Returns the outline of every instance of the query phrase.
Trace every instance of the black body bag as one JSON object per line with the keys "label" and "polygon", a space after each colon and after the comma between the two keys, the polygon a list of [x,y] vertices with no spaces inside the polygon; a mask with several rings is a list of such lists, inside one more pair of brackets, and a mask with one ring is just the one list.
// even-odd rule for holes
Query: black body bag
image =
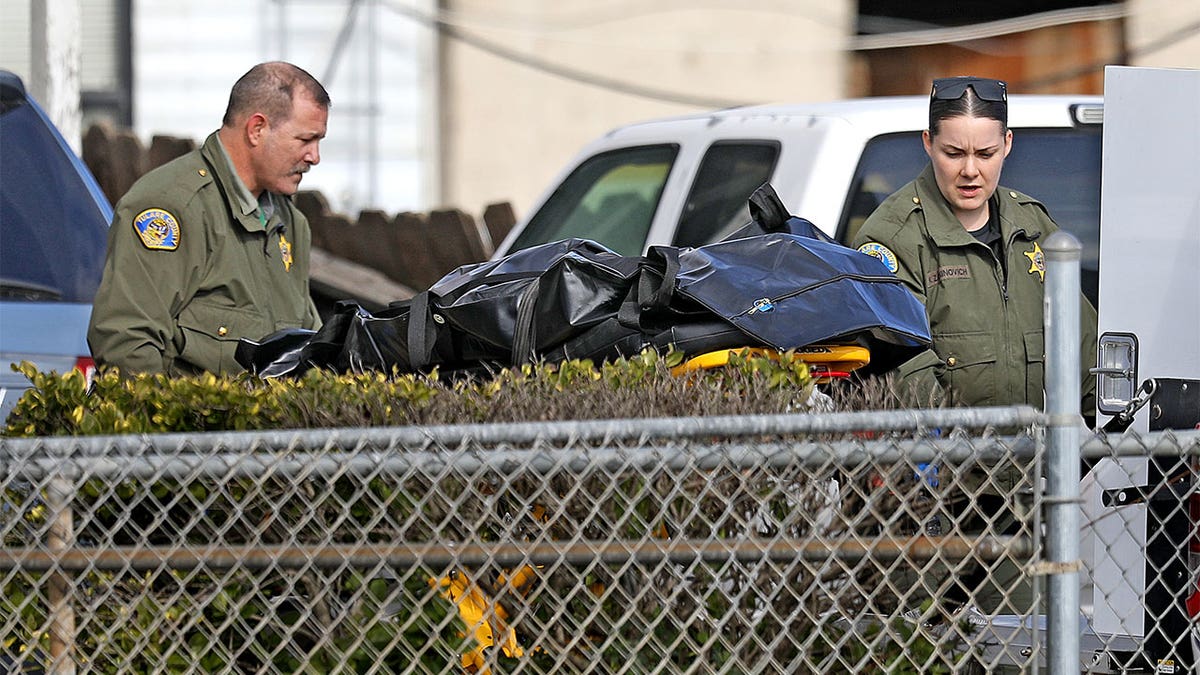
{"label": "black body bag", "polygon": [[835,243],[806,220],[789,215],[770,185],[763,185],[750,199],[751,222],[724,241],[696,248],[655,246],[643,257],[622,256],[590,240],[570,239],[525,249],[499,259],[458,268],[421,293],[373,315],[352,302],[341,303],[326,325],[308,337],[294,331],[239,345],[237,362],[259,375],[299,374],[312,367],[342,371],[418,372],[436,367],[446,373],[519,365],[540,359],[553,362],[574,358],[600,360],[635,354],[647,347],[678,349],[688,356],[725,348],[761,346],[784,350],[822,343],[860,343],[872,350],[872,370],[885,370],[916,354],[931,343],[923,306],[879,260]]}

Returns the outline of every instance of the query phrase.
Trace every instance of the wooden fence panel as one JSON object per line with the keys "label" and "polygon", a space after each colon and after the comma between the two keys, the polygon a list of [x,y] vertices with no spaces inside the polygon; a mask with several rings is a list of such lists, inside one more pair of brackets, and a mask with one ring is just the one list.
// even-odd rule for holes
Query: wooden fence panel
{"label": "wooden fence panel", "polygon": [[357,247],[351,234],[354,223],[346,215],[326,212],[318,217],[315,221],[310,218],[310,224],[314,230],[321,229],[323,249],[336,256],[357,262]]}
{"label": "wooden fence panel", "polygon": [[312,190],[304,190],[298,192],[293,199],[297,208],[309,221],[312,234],[312,244],[314,248],[321,248],[332,253],[332,245],[329,240],[330,234],[326,227],[325,220],[331,213],[327,200],[321,192]]}
{"label": "wooden fence panel", "polygon": [[111,204],[115,204],[119,199],[144,172],[144,151],[138,138],[127,130],[119,130],[107,124],[93,124],[84,136],[82,157]]}
{"label": "wooden fence panel", "polygon": [[133,133],[122,129],[115,137],[112,151],[115,159],[114,164],[114,183],[119,193],[113,204],[146,172],[145,164],[146,160],[145,148],[141,142]]}
{"label": "wooden fence panel", "polygon": [[431,211],[429,218],[429,242],[433,257],[439,268],[445,271],[450,271],[461,265],[486,259],[476,223],[470,216],[456,209]]}
{"label": "wooden fence panel", "polygon": [[487,231],[490,237],[491,245],[488,251],[489,257],[504,240],[516,224],[517,220],[512,204],[508,202],[488,204],[483,214],[483,220]]}
{"label": "wooden fence panel", "polygon": [[[448,272],[459,266],[487,259],[517,221],[510,203],[498,203],[487,206],[480,224],[472,215],[457,209],[436,210],[429,214],[401,213],[393,217],[380,210],[364,210],[355,218],[332,212],[327,199],[319,191],[305,190],[294,196],[295,205],[310,221],[314,247],[344,260],[373,269],[389,279],[414,290],[424,290]],[[106,123],[97,123],[88,129],[83,142],[83,158],[111,202],[115,204],[142,174],[197,148],[196,141],[156,134],[147,150],[130,130],[114,128]],[[347,293],[356,291],[348,281]]]}
{"label": "wooden fence panel", "polygon": [[111,194],[111,186],[105,183],[111,182],[113,157],[110,149],[111,143],[110,137],[115,131],[110,124],[92,124],[83,136],[81,157],[95,178],[102,191],[111,203],[116,203]]}
{"label": "wooden fence panel", "polygon": [[397,251],[403,251],[402,258],[397,266],[400,277],[398,281],[416,290],[425,290],[447,272],[436,260],[431,249],[431,232],[427,217],[417,213],[406,212],[398,214],[393,220],[393,230],[392,237]]}
{"label": "wooden fence panel", "polygon": [[146,171],[152,170],[197,148],[195,140],[163,135],[156,135],[152,138],[144,166]]}
{"label": "wooden fence panel", "polygon": [[350,259],[377,270],[396,282],[403,283],[400,270],[403,266],[403,257],[410,253],[397,246],[394,235],[394,228],[391,217],[382,210],[365,210],[360,212],[357,222],[351,229],[350,235],[354,241],[354,254]]}

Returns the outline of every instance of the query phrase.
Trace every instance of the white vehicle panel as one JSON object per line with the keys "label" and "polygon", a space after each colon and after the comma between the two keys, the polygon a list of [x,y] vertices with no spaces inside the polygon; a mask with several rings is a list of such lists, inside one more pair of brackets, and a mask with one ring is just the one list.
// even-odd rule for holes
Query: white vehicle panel
{"label": "white vehicle panel", "polygon": [[[1195,179],[1194,162],[1200,151],[1200,118],[1190,112],[1200,104],[1200,71],[1115,67],[1106,68],[1103,145],[1100,258],[1103,262],[1099,288],[1099,332],[1135,333],[1139,340],[1138,382],[1151,378],[1200,378],[1200,253],[1200,192]],[[1147,484],[1148,459],[1123,457],[1119,462],[1103,458],[1084,482],[1084,521],[1095,525],[1095,536],[1083,553],[1094,572],[1091,588],[1084,586],[1084,598],[1091,594],[1097,633],[1144,635],[1143,600],[1145,589],[1147,509],[1141,504],[1112,508],[1101,503],[1102,492]],[[1132,429],[1148,431],[1149,406],[1137,414]]]}
{"label": "white vehicle panel", "polygon": [[[780,144],[781,153],[771,182],[790,212],[808,219],[834,237],[847,201],[850,183],[865,146],[872,138],[884,134],[919,131],[927,127],[928,99],[924,97],[882,97],[820,103],[757,106],[651,120],[616,128],[584,147],[551,183],[532,208],[496,250],[495,256],[504,256],[530,219],[538,212],[566,177],[585,161],[599,153],[644,145],[672,143],[680,148],[647,235],[646,246],[670,244],[701,159],[714,142],[725,140],[775,141]],[[1021,128],[1073,127],[1072,105],[1101,106],[1100,97],[1034,96],[1011,96],[1008,120],[1019,138]]]}
{"label": "white vehicle panel", "polygon": [[[1139,337],[1139,379],[1170,377],[1200,378],[1200,233],[1200,196],[1195,173],[1196,156],[1200,156],[1200,118],[1193,113],[1200,105],[1200,71],[1115,67],[1106,70],[1106,90],[1110,103],[1103,138],[1103,177],[1101,219],[1101,260],[1119,260],[1121,264],[1106,266],[1100,282],[1099,332],[1121,331],[1133,333]],[[1145,431],[1150,410],[1142,409],[1133,427]]]}

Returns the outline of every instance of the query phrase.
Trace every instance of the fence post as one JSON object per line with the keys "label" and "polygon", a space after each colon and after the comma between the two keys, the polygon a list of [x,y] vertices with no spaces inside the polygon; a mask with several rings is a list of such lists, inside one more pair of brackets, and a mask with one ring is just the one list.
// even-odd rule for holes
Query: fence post
{"label": "fence post", "polygon": [[1051,572],[1048,579],[1048,607],[1047,662],[1051,675],[1076,674],[1080,672],[1079,612],[1080,608],[1079,569],[1080,475],[1080,277],[1081,243],[1072,234],[1061,230],[1047,238],[1044,245],[1046,280],[1044,297],[1046,414],[1048,418],[1047,447],[1047,490],[1045,501],[1047,515],[1046,554]]}
{"label": "fence post", "polygon": [[[76,672],[74,648],[76,622],[72,602],[72,579],[69,573],[62,571],[53,571],[48,574],[49,646],[51,663],[48,672],[52,675],[72,675]],[[62,553],[74,546],[73,503],[73,486],[69,478],[55,477],[49,481],[46,492],[47,511],[51,519],[47,539],[47,548],[52,553]]]}

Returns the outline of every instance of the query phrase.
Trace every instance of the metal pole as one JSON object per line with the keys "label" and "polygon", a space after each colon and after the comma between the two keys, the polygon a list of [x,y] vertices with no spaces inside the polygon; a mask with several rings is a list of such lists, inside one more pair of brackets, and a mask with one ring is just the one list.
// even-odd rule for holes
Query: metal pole
{"label": "metal pole", "polygon": [[930,538],[920,536],[902,539],[865,541],[793,538],[720,540],[707,539],[653,540],[586,540],[527,542],[506,541],[484,544],[465,542],[438,541],[383,544],[309,544],[186,547],[150,546],[107,548],[76,547],[60,552],[23,549],[0,549],[0,571],[90,571],[220,570],[317,569],[337,570],[347,566],[368,570],[384,564],[398,568],[498,565],[621,564],[631,561],[642,564],[740,561],[750,563],[767,560],[788,563],[798,560],[813,562],[839,560],[851,563],[867,560],[884,562],[975,559],[989,562],[1032,555],[1033,546],[1027,539],[1007,536],[943,537]]}
{"label": "metal pole", "polygon": [[[73,675],[76,671],[74,655],[74,645],[76,622],[71,600],[72,588],[72,575],[57,565],[48,575],[49,647],[51,661],[48,672],[52,675]],[[73,488],[71,482],[62,478],[55,478],[49,481],[46,491],[46,503],[48,515],[51,519],[47,539],[47,551],[52,555],[68,554],[74,545],[72,498]]]}
{"label": "metal pole", "polygon": [[366,203],[370,208],[379,208],[380,168],[380,98],[379,94],[380,82],[380,42],[379,31],[380,19],[378,2],[372,2],[369,7],[369,25],[367,29],[367,95],[368,99],[367,137],[367,156],[368,184]]}
{"label": "metal pole", "polygon": [[82,148],[82,115],[80,100],[82,59],[81,29],[81,0],[44,0],[31,3],[31,60],[29,90],[62,134],[74,153],[79,154]]}
{"label": "metal pole", "polygon": [[1047,429],[1047,491],[1045,502],[1047,515],[1046,552],[1050,570],[1048,581],[1048,608],[1047,661],[1051,675],[1078,674],[1081,668],[1079,629],[1080,601],[1079,579],[1080,485],[1080,271],[1081,243],[1067,231],[1058,231],[1045,240],[1046,275],[1044,318],[1046,341],[1046,363],[1045,372]]}
{"label": "metal pole", "polygon": [[544,448],[536,449],[480,448],[439,452],[398,449],[377,450],[348,447],[335,450],[297,451],[283,456],[247,449],[229,448],[209,454],[187,452],[155,454],[65,457],[42,454],[11,458],[0,455],[0,483],[13,478],[38,482],[51,475],[80,480],[95,479],[116,481],[193,480],[203,477],[223,482],[268,474],[287,479],[311,479],[343,476],[404,475],[436,475],[449,468],[467,475],[490,470],[501,474],[583,472],[596,467],[610,472],[640,470],[710,470],[722,467],[741,469],[802,466],[819,467],[833,463],[845,467],[931,461],[962,462],[1034,457],[1034,441],[1024,438],[1002,439],[982,445],[963,438],[932,438],[865,444],[860,441],[730,443],[718,446],[677,443],[616,448]]}
{"label": "metal pole", "polygon": [[931,410],[862,411],[819,415],[804,413],[769,415],[600,420],[428,426],[319,429],[279,431],[182,433],[80,437],[0,438],[0,461],[24,461],[41,452],[58,458],[121,454],[176,454],[182,447],[203,455],[225,448],[248,449],[258,452],[273,450],[292,451],[298,448],[381,448],[426,449],[432,446],[457,447],[468,441],[475,445],[529,445],[539,443],[563,443],[668,440],[832,433],[860,431],[908,431],[914,429],[952,428],[1023,427],[1043,423],[1043,414],[1030,407],[998,407]]}

